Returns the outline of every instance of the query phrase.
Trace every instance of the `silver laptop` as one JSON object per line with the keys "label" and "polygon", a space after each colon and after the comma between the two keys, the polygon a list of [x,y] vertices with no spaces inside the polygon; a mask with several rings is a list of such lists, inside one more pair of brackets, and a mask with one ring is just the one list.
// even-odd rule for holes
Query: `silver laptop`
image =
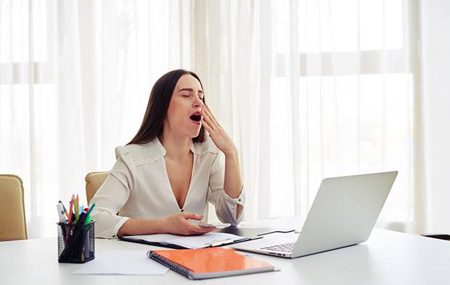
{"label": "silver laptop", "polygon": [[281,234],[274,237],[267,236],[262,239],[232,245],[233,248],[240,250],[259,253],[288,258],[294,258],[340,248],[357,244],[366,241],[369,237],[397,175],[397,171],[341,177],[327,178],[323,180],[305,222],[301,232],[296,234]]}

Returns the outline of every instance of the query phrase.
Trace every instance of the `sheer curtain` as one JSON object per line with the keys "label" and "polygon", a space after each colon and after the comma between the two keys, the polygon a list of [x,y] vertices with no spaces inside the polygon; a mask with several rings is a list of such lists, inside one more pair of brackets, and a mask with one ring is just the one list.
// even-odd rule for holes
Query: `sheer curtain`
{"label": "sheer curtain", "polygon": [[403,230],[413,231],[418,225],[415,216],[420,208],[414,177],[414,159],[418,158],[413,138],[418,135],[414,122],[414,99],[418,90],[414,58],[415,50],[411,48],[413,15],[407,1],[344,0],[340,1],[247,1],[173,1],[112,1],[0,0],[0,173],[16,173],[24,180],[29,237],[55,236],[55,205],[58,200],[68,201],[72,193],[79,193],[84,202],[84,176],[88,171],[109,170],[115,161],[114,147],[128,143],[139,127],[153,82],[166,71],[178,68],[193,69],[204,81],[207,101],[240,150],[243,175],[248,198],[245,213],[247,220],[295,215],[305,218],[322,177],[397,169],[400,173],[380,219],[380,226],[394,225]]}
{"label": "sheer curtain", "polygon": [[273,1],[212,1],[196,3],[201,14],[206,13],[205,23],[197,24],[196,33],[203,32],[209,40],[205,48],[208,55],[206,62],[196,62],[202,74],[209,74],[208,94],[214,94],[212,105],[240,148],[241,152],[245,185],[248,197],[246,220],[296,215],[305,218],[321,181],[325,177],[392,170],[399,170],[399,175],[386,204],[378,225],[404,231],[414,231],[421,227],[416,217],[421,208],[420,181],[414,179],[414,157],[418,161],[421,150],[414,145],[414,136],[419,139],[420,129],[414,124],[414,99],[418,91],[417,50],[410,48],[416,37],[414,6],[408,1],[372,1],[368,0],[316,1],[277,0]]}
{"label": "sheer curtain", "polygon": [[0,0],[0,173],[15,173],[24,180],[28,233],[31,238],[55,235],[55,204],[59,199],[67,204],[72,194],[79,194],[85,204],[84,177],[90,171],[109,170],[115,161],[114,148],[129,142],[140,126],[153,82],[170,69],[183,68],[192,69],[193,51],[191,47],[193,35],[190,22],[191,4],[185,1],[106,1]]}

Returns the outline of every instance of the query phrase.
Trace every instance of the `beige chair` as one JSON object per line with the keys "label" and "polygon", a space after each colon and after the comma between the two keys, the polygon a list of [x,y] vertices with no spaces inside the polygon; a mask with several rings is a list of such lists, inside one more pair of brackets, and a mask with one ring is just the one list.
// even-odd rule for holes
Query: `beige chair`
{"label": "beige chair", "polygon": [[90,201],[100,187],[109,175],[109,172],[91,172],[86,175],[85,179],[86,183],[86,197],[89,205]]}
{"label": "beige chair", "polygon": [[24,192],[22,180],[17,175],[0,175],[0,241],[19,240],[27,239],[27,234],[24,201]]}

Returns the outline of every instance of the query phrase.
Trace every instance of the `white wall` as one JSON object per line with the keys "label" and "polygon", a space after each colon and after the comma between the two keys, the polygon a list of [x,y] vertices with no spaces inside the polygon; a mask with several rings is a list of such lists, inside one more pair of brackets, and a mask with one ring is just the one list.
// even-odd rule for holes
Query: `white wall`
{"label": "white wall", "polygon": [[450,0],[421,0],[422,42],[422,74],[424,129],[425,166],[426,172],[425,180],[428,199],[428,223],[427,228],[430,233],[450,233]]}

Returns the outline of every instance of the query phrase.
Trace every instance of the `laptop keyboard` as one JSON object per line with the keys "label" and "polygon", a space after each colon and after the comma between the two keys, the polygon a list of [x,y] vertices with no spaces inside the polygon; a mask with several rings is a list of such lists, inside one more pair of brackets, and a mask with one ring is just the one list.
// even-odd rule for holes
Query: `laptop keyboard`
{"label": "laptop keyboard", "polygon": [[296,243],[284,243],[286,244],[282,244],[266,247],[260,249],[272,251],[287,252],[292,252],[294,248],[295,244]]}

